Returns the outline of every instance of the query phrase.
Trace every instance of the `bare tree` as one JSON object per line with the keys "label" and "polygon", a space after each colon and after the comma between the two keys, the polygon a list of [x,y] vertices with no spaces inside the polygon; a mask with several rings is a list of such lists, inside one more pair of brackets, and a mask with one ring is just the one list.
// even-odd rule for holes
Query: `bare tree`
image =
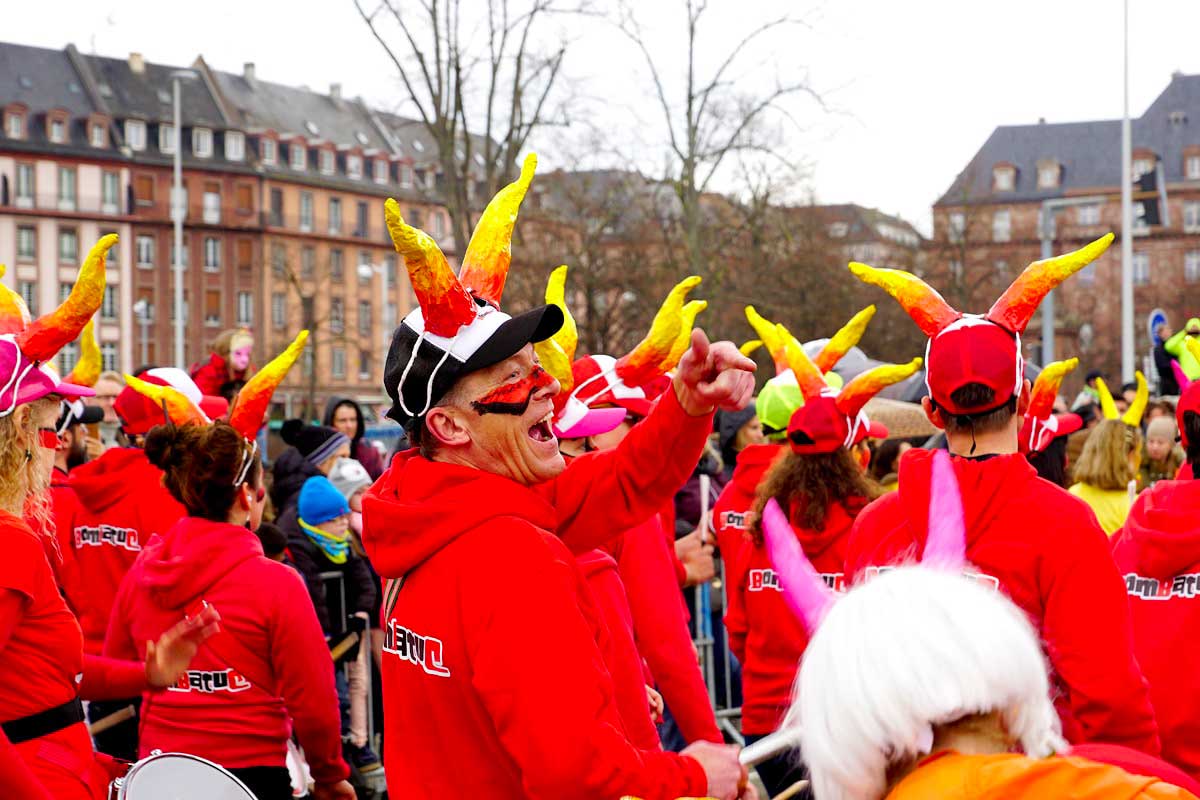
{"label": "bare tree", "polygon": [[705,233],[704,195],[711,190],[714,177],[730,155],[738,153],[760,153],[787,163],[789,158],[770,141],[766,119],[772,115],[789,118],[783,101],[797,94],[821,100],[805,79],[774,82],[763,90],[744,91],[748,81],[734,79],[734,71],[742,68],[747,53],[771,33],[800,22],[788,15],[763,22],[732,45],[709,76],[698,75],[697,54],[712,50],[699,38],[708,4],[703,0],[686,0],[686,72],[682,101],[671,99],[674,93],[663,76],[671,71],[656,55],[656,45],[641,25],[631,3],[621,2],[618,26],[639,51],[650,74],[659,110],[666,127],[671,165],[670,177],[681,204],[681,224],[690,272],[722,281],[724,274],[709,257],[710,249]]}
{"label": "bare tree", "polygon": [[460,0],[424,0],[403,3],[399,0],[354,0],[356,9],[397,70],[404,92],[404,108],[412,108],[437,146],[452,234],[461,252],[473,227],[473,210],[516,174],[518,159],[531,135],[561,111],[553,100],[567,47],[560,37],[552,46],[541,43],[551,17],[586,12],[586,8],[569,0],[530,0],[519,7],[508,0],[488,0],[482,24],[465,30]]}

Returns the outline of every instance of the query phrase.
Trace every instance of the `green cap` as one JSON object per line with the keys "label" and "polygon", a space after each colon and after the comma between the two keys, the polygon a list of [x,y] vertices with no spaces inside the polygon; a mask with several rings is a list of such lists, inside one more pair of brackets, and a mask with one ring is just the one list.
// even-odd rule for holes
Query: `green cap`
{"label": "green cap", "polygon": [[[767,439],[773,441],[780,441],[786,437],[787,428],[791,417],[795,411],[804,405],[804,398],[793,373],[789,370],[768,381],[758,395],[756,401],[756,413]],[[831,388],[836,390],[842,388],[844,380],[836,373],[832,371],[824,375],[826,384]]]}

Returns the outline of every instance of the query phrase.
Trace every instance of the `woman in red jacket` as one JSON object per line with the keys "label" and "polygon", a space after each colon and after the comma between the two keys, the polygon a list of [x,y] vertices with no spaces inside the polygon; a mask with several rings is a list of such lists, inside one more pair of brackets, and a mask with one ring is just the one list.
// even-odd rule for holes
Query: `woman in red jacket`
{"label": "woman in red jacket", "polygon": [[80,701],[129,696],[151,686],[166,687],[183,672],[200,639],[213,631],[216,615],[210,610],[181,627],[175,618],[145,645],[145,663],[120,662],[84,654],[82,629],[64,601],[55,570],[62,562],[51,522],[48,490],[57,442],[55,426],[61,400],[91,395],[93,391],[63,381],[45,363],[76,336],[98,308],[103,295],[105,254],[118,238],[110,234],[93,247],[67,300],[56,311],[31,323],[23,302],[10,290],[0,287],[0,476],[0,534],[6,550],[0,568],[0,673],[6,677],[0,683],[0,797],[39,800],[96,800],[106,796],[110,776],[94,755]]}
{"label": "woman in red jacket", "polygon": [[[883,366],[857,377],[834,399],[817,367],[796,347],[791,360],[806,403],[793,414],[787,428],[790,449],[770,467],[758,489],[747,541],[730,577],[730,592],[726,622],[731,648],[742,664],[743,700],[742,730],[749,744],[776,730],[788,709],[796,671],[809,637],[801,623],[789,612],[782,585],[768,555],[760,522],[764,506],[773,498],[787,515],[807,557],[831,589],[842,590],[845,543],[857,513],[880,491],[865,474],[862,457],[868,436],[886,433],[860,413],[863,405],[885,385],[905,379],[919,367],[919,359],[902,368]],[[805,777],[796,753],[787,752],[755,767],[771,797]]]}
{"label": "woman in red jacket", "polygon": [[[143,698],[140,752],[183,751],[207,758],[231,770],[262,800],[285,800],[293,796],[286,764],[287,743],[294,725],[316,783],[316,798],[354,798],[341,752],[340,729],[334,678],[323,636],[303,582],[291,568],[265,557],[253,530],[260,521],[265,494],[261,464],[254,441],[272,392],[304,346],[304,334],[244,387],[228,423],[159,425],[146,436],[145,455],[164,472],[165,486],[189,513],[165,534],[148,543],[118,591],[105,644],[105,654],[132,658],[146,641],[181,615],[192,616],[209,605],[222,609],[222,631],[202,647],[188,673],[166,692]],[[130,384],[174,408],[173,421],[204,423],[182,394],[131,379]]]}

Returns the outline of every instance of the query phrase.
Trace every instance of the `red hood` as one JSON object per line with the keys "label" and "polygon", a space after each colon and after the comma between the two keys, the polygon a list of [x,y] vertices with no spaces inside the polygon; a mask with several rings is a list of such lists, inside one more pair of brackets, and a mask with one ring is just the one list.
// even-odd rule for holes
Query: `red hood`
{"label": "red hood", "polygon": [[733,473],[731,481],[741,492],[750,496],[754,496],[758,485],[772,464],[784,451],[783,446],[778,444],[759,444],[745,447],[738,456],[736,466]]}
{"label": "red hood", "polygon": [[1137,572],[1147,577],[1166,578],[1186,572],[1195,565],[1200,564],[1200,517],[1195,513],[1200,504],[1200,481],[1188,480],[1184,481],[1158,481],[1150,491],[1144,492],[1134,505],[1115,546],[1120,547],[1132,561]]}
{"label": "red hood", "polygon": [[[978,460],[955,457],[952,461],[961,492],[968,547],[992,526],[1003,512],[1008,498],[1024,491],[1025,484],[1038,478],[1036,472],[1023,455],[1011,454]],[[902,456],[899,468],[900,502],[919,549],[923,550],[927,534],[931,489],[931,469],[935,451],[913,448]]]}
{"label": "red hood", "polygon": [[244,527],[185,516],[177,522],[165,536],[156,536],[146,545],[138,563],[142,566],[140,584],[147,588],[155,604],[164,609],[184,611],[207,592],[214,583],[227,576],[232,569],[247,560],[263,555],[262,546],[255,534]]}
{"label": "red hood", "polygon": [[130,496],[150,485],[161,485],[162,471],[150,463],[142,450],[135,448],[114,448],[107,451],[99,458],[76,467],[70,474],[70,484],[75,490],[83,506],[93,513],[100,513],[120,503]]}
{"label": "red hood", "polygon": [[430,461],[420,456],[415,449],[396,454],[390,467],[368,492],[363,501],[363,544],[371,563],[382,577],[395,578],[406,574],[463,534],[482,526],[499,517],[517,517],[547,531],[554,531],[556,516],[552,506],[534,491],[507,478],[475,468]]}

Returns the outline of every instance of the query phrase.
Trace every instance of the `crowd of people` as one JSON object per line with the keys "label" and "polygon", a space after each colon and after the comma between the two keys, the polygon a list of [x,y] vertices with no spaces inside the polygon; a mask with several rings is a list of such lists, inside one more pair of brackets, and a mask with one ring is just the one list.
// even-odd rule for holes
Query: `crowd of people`
{"label": "crowd of people", "polygon": [[[1103,253],[1112,236],[1030,266],[984,315],[961,313],[912,274],[851,263],[850,274],[898,300],[929,341],[922,357],[844,377],[837,370],[873,320],[874,305],[807,347],[784,326],[746,308],[752,343],[711,342],[696,324],[707,303],[688,299],[701,280],[687,277],[668,294],[644,339],[627,354],[578,353],[567,266],[551,273],[544,305],[514,316],[500,310],[514,226],[537,161],[485,208],[456,275],[435,242],[386,203],[386,223],[418,301],[393,334],[385,365],[386,416],[403,427],[408,447],[385,458],[366,435],[366,416],[354,398],[332,397],[321,420],[286,419],[278,429],[283,448],[269,463],[260,445],[272,394],[306,346],[307,332],[258,369],[249,330],[223,332],[203,363],[101,374],[90,322],[102,299],[109,235],[91,250],[64,305],[34,321],[17,294],[0,287],[0,518],[8,551],[0,581],[0,797],[102,799],[131,762],[177,751],[206,759],[260,800],[351,798],[376,774],[396,797],[580,798],[785,797],[856,800],[955,797],[1187,798],[1200,796],[1200,726],[1194,712],[1200,656],[1189,656],[1200,586],[1199,494],[1191,479],[1200,451],[1200,320],[1162,341],[1156,397],[1141,374],[1114,394],[1098,371],[1071,404],[1060,393],[1077,361],[1055,362],[1028,381],[1020,339],[1045,293]],[[886,387],[923,377],[925,434],[889,426],[866,411]],[[693,639],[710,626],[725,708],[740,708],[740,731],[720,724]],[[49,365],[60,348],[82,336],[81,361],[65,379]],[[765,348],[776,374],[756,382],[755,349]]]}

